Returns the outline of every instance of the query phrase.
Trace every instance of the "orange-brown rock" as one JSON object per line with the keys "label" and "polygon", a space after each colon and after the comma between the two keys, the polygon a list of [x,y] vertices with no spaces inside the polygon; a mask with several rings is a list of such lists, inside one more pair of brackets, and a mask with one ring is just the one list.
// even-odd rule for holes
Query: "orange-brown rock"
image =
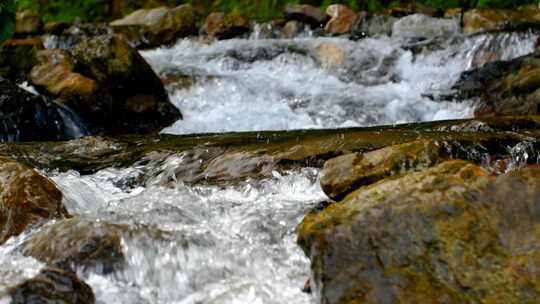
{"label": "orange-brown rock", "polygon": [[18,235],[26,229],[28,225],[35,224],[54,218],[62,218],[69,215],[62,203],[62,194],[52,182],[38,173],[34,170],[19,163],[4,158],[0,158],[0,243],[5,242],[9,237]]}
{"label": "orange-brown rock", "polygon": [[326,24],[325,29],[328,33],[335,34],[343,34],[350,33],[354,25],[358,18],[358,14],[350,8],[345,5],[339,4],[329,5],[325,13],[331,18]]}

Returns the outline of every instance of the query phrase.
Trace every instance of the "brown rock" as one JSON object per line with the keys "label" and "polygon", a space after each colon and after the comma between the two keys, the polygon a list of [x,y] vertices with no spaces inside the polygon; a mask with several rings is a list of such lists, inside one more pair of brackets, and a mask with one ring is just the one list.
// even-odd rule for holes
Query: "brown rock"
{"label": "brown rock", "polygon": [[458,92],[458,98],[473,98],[479,100],[475,115],[479,116],[494,115],[527,115],[540,113],[540,53],[536,52],[529,55],[521,57],[508,61],[498,61],[489,63],[480,68],[464,72],[454,87]]}
{"label": "brown rock", "polygon": [[302,32],[303,28],[303,24],[297,21],[292,20],[287,22],[284,27],[281,34],[281,38],[286,39],[292,39],[298,36],[299,33]]}
{"label": "brown rock", "polygon": [[250,25],[249,20],[237,13],[232,12],[227,14],[220,12],[214,12],[209,15],[206,19],[202,29],[203,33],[215,38],[220,39],[227,39],[236,37],[249,31],[250,29]]}
{"label": "brown rock", "polygon": [[9,293],[11,297],[11,304],[42,303],[82,304],[91,304],[95,303],[95,297],[91,288],[84,282],[79,279],[76,274],[59,269],[53,268],[46,268],[40,272],[37,276],[22,283],[10,289]]}
{"label": "brown rock", "polygon": [[30,76],[31,83],[39,89],[44,91],[50,96],[56,99],[61,103],[67,106],[78,114],[86,121],[92,121],[93,117],[98,117],[105,111],[111,111],[112,98],[99,98],[106,93],[99,92],[98,84],[93,80],[78,73],[74,72],[74,61],[71,56],[67,51],[58,49],[41,50],[38,54],[38,58],[39,64],[32,69]]}
{"label": "brown rock", "polygon": [[347,53],[343,47],[335,43],[329,42],[325,42],[318,44],[315,48],[314,52],[315,58],[323,67],[332,69],[333,68],[338,68],[343,65],[347,57]]}
{"label": "brown rock", "polygon": [[62,220],[44,228],[28,238],[22,246],[22,251],[24,255],[31,256],[47,264],[73,269],[73,266],[87,268],[91,268],[101,273],[109,273],[120,267],[124,261],[122,250],[120,229],[108,223],[91,221],[77,217],[70,219]]}
{"label": "brown rock", "polygon": [[37,35],[41,33],[43,27],[43,23],[41,20],[40,16],[36,13],[29,10],[24,10],[26,11],[18,12],[16,16],[16,20],[15,35],[18,36]]}
{"label": "brown rock", "polygon": [[310,213],[299,227],[299,243],[311,259],[314,278],[312,285],[315,293],[320,295],[320,303],[520,303],[535,302],[540,294],[540,234],[540,213],[531,211],[540,209],[540,169],[529,168],[492,178],[483,169],[463,161],[448,161],[427,170],[381,181],[353,192],[342,201],[331,205],[318,213]]}
{"label": "brown rock", "polygon": [[324,13],[322,13],[320,9],[316,7],[309,5],[286,5],[284,11],[284,15],[287,20],[295,20],[304,23],[308,24],[313,27],[322,27],[326,21],[326,17]]}
{"label": "brown rock", "polygon": [[171,9],[164,6],[150,9],[140,9],[123,18],[109,23],[115,31],[125,34],[133,40],[138,40],[140,44],[145,43],[149,46],[157,46],[174,42],[176,39],[185,37],[195,33],[197,28],[197,15],[194,8],[190,4],[185,4]]}
{"label": "brown rock", "polygon": [[62,203],[62,194],[51,181],[41,175],[34,170],[27,167],[16,162],[0,158],[0,243],[5,242],[9,237],[17,235],[24,231],[28,225],[35,224],[49,219],[66,217],[68,214]]}
{"label": "brown rock", "polygon": [[329,197],[335,200],[341,199],[351,192],[362,186],[369,185],[387,177],[425,169],[430,167],[446,159],[447,157],[444,152],[444,148],[438,142],[421,140],[403,144],[391,146],[381,149],[365,153],[357,153],[349,154],[328,160],[325,164],[322,172],[321,181],[322,188]]}
{"label": "brown rock", "polygon": [[326,25],[325,28],[326,31],[332,34],[343,34],[350,33],[353,26],[357,20],[358,16],[353,10],[346,6],[341,4],[329,5],[325,13],[331,18]]}

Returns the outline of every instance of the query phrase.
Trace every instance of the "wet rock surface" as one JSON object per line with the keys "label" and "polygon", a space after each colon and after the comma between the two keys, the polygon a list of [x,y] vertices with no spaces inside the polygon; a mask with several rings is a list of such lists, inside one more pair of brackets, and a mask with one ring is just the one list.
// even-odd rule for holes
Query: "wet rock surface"
{"label": "wet rock surface", "polygon": [[458,92],[458,96],[466,98],[476,98],[480,100],[481,104],[476,108],[476,116],[497,115],[513,115],[536,114],[540,112],[540,53],[536,52],[535,53],[508,61],[498,61],[487,64],[483,67],[462,73],[461,77],[454,87]]}
{"label": "wet rock surface", "polygon": [[0,141],[26,141],[49,140],[66,140],[75,138],[81,135],[82,130],[79,128],[78,124],[70,111],[63,108],[47,98],[35,95],[24,90],[7,80],[0,78]]}
{"label": "wet rock surface", "polygon": [[45,268],[37,276],[22,283],[12,288],[9,292],[11,299],[11,303],[16,304],[39,303],[77,304],[91,304],[95,303],[95,297],[91,288],[84,282],[78,278],[76,274],[55,268]]}
{"label": "wet rock surface", "polygon": [[121,242],[121,232],[119,228],[105,222],[100,222],[77,217],[68,219],[60,220],[41,229],[26,239],[21,249],[24,255],[31,256],[42,262],[69,270],[82,269],[87,270],[91,270],[97,273],[107,274],[119,269],[124,261]]}
{"label": "wet rock surface", "polygon": [[311,259],[315,281],[311,284],[322,303],[438,302],[452,303],[501,301],[506,302],[529,302],[536,298],[540,292],[537,287],[539,268],[535,261],[538,255],[537,214],[530,211],[538,208],[540,193],[540,172],[537,167],[526,168],[504,175],[492,177],[482,168],[464,161],[452,160],[423,171],[389,178],[358,189],[339,202],[306,216],[299,228],[299,243]]}
{"label": "wet rock surface", "polygon": [[337,200],[344,198],[347,194],[362,186],[368,185],[391,176],[426,169],[444,160],[448,157],[443,144],[433,141],[416,141],[414,142],[391,146],[381,149],[365,153],[357,153],[349,154],[328,160],[325,164],[322,172],[321,181],[321,185],[326,194],[331,198]]}
{"label": "wet rock surface", "polygon": [[38,57],[39,64],[32,69],[31,80],[41,91],[55,98],[78,114],[90,132],[95,134],[142,133],[155,132],[181,118],[181,114],[170,102],[167,94],[160,80],[148,64],[122,37],[114,35],[102,35],[85,39],[75,45],[70,51],[59,49],[50,49],[39,52]]}
{"label": "wet rock surface", "polygon": [[68,217],[68,214],[62,202],[62,194],[51,181],[41,175],[34,170],[28,167],[18,163],[4,158],[0,158],[0,243],[2,243],[12,236],[18,235],[26,229],[29,225],[41,223],[51,219]]}

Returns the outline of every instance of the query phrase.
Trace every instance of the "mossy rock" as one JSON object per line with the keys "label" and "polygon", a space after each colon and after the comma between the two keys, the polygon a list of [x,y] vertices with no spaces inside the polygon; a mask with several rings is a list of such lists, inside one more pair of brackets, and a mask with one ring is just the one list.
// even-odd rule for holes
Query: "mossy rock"
{"label": "mossy rock", "polygon": [[320,303],[534,303],[540,294],[540,254],[539,213],[530,211],[540,209],[540,169],[536,167],[525,168],[506,175],[491,176],[483,169],[466,161],[452,160],[423,171],[395,176],[358,189],[339,202],[332,204],[321,211],[308,214],[299,227],[298,242],[310,259],[314,278],[312,286],[320,297]]}

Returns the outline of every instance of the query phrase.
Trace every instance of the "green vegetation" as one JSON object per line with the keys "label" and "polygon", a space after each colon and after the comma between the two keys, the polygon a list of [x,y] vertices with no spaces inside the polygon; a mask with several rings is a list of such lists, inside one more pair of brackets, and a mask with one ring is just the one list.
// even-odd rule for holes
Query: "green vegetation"
{"label": "green vegetation", "polygon": [[15,29],[15,18],[17,6],[16,5],[15,0],[0,0],[0,43],[10,38]]}
{"label": "green vegetation", "polygon": [[19,9],[31,9],[40,13],[45,21],[72,21],[77,17],[84,21],[105,21],[113,19],[119,15],[128,13],[138,8],[160,5],[167,5],[172,6],[184,3],[189,3],[199,7],[207,13],[211,11],[235,11],[256,20],[267,20],[281,17],[283,8],[287,4],[297,4],[302,3],[315,5],[325,9],[328,5],[336,3],[343,3],[357,10],[366,10],[374,12],[385,10],[390,7],[403,7],[410,3],[415,2],[441,9],[445,9],[453,7],[479,7],[514,8],[519,5],[540,2],[537,0],[401,0],[0,0],[0,26],[0,38],[5,37],[13,30],[13,10],[16,1],[18,1]]}

